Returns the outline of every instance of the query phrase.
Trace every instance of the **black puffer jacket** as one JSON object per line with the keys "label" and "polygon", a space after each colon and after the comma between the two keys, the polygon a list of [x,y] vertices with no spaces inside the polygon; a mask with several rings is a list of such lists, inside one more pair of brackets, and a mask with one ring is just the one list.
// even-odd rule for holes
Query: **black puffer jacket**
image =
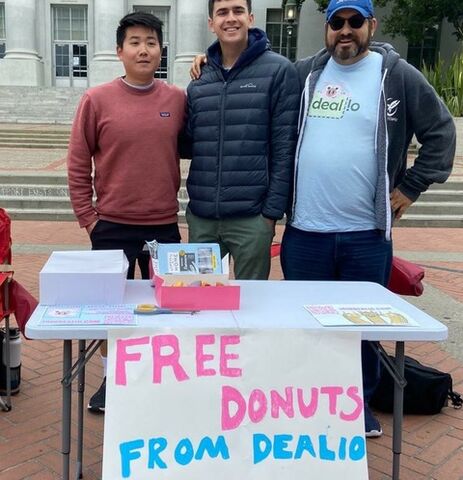
{"label": "black puffer jacket", "polygon": [[208,63],[203,69],[200,79],[191,83],[188,88],[189,118],[189,133],[193,140],[193,154],[187,185],[190,201],[189,206],[193,214],[205,218],[217,219],[249,216],[261,214],[270,219],[280,219],[286,210],[292,180],[300,90],[295,67],[285,58],[271,51],[265,32],[253,28],[249,32],[249,45],[229,72],[221,68],[220,47],[217,41],[208,50]]}

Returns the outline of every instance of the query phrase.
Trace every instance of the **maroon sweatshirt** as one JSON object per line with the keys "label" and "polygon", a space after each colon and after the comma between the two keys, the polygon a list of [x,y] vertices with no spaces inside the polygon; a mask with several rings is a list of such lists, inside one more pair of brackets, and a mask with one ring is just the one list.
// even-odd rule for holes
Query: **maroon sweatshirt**
{"label": "maroon sweatshirt", "polygon": [[[177,194],[180,184],[179,156],[177,150],[177,139],[184,125],[186,96],[181,89],[158,80],[148,90],[139,90],[129,86],[119,78],[112,82],[90,89],[83,95],[74,120],[68,152],[68,181],[72,206],[81,227],[89,225],[98,218],[123,224],[157,225],[177,222],[178,205]],[[94,187],[96,202],[92,201]]]}

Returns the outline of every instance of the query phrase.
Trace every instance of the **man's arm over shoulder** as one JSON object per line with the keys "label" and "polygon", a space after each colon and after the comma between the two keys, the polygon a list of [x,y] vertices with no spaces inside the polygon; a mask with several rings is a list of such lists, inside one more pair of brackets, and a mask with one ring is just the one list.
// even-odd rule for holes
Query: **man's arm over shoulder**
{"label": "man's arm over shoulder", "polygon": [[84,94],[81,100],[75,116],[72,128],[68,150],[67,160],[69,189],[72,206],[80,226],[85,227],[94,223],[97,219],[97,215],[92,202],[93,193],[92,170],[92,158],[96,149],[97,141],[97,130],[96,117],[91,100],[88,94]]}
{"label": "man's arm over shoulder", "polygon": [[450,175],[453,166],[456,144],[456,131],[453,119],[443,102],[426,80],[423,75],[412,66],[405,64],[405,91],[407,106],[407,121],[411,122],[413,130],[421,147],[413,165],[407,170],[405,175],[398,187],[400,191],[413,201],[433,183],[444,183]]}
{"label": "man's arm over shoulder", "polygon": [[263,216],[275,220],[282,218],[287,206],[288,197],[290,193],[293,177],[294,159],[297,137],[297,122],[300,100],[300,86],[296,70],[293,64],[284,59],[273,80],[271,106],[271,126],[269,142],[269,186],[262,212]]}

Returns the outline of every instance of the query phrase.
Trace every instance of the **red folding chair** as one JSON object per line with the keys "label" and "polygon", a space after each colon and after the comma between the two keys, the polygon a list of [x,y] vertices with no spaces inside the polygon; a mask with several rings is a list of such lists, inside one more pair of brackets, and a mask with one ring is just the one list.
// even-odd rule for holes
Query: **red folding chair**
{"label": "red folding chair", "polygon": [[1,392],[4,398],[0,395],[0,408],[7,411],[11,410],[11,396],[12,392],[11,383],[11,362],[10,349],[11,345],[10,338],[10,315],[14,313],[16,323],[24,336],[25,327],[28,320],[39,303],[23,286],[13,279],[12,256],[11,221],[4,209],[0,208],[0,325],[4,319],[5,324],[4,339],[2,347],[2,359],[0,356],[0,362],[5,364],[5,384]]}
{"label": "red folding chair", "polygon": [[11,264],[12,257],[11,252],[11,222],[9,217],[4,210],[0,208],[0,324],[4,319],[5,325],[5,339],[2,347],[3,353],[2,357],[0,361],[4,363],[6,373],[5,377],[6,387],[6,393],[5,398],[0,397],[0,408],[6,411],[11,410],[11,379],[10,356],[10,314],[12,313],[11,306],[11,293],[10,288],[13,275]]}

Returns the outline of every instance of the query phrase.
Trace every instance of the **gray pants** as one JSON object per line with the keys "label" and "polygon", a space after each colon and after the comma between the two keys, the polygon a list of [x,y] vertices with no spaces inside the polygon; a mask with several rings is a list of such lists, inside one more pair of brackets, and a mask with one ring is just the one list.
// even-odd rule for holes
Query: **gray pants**
{"label": "gray pants", "polygon": [[261,215],[217,220],[198,217],[194,215],[187,208],[186,217],[189,228],[189,243],[216,243],[220,245],[222,257],[230,253],[234,261],[234,274],[236,279],[247,280],[267,280],[270,272],[270,248],[274,234],[274,230],[270,223]]}

